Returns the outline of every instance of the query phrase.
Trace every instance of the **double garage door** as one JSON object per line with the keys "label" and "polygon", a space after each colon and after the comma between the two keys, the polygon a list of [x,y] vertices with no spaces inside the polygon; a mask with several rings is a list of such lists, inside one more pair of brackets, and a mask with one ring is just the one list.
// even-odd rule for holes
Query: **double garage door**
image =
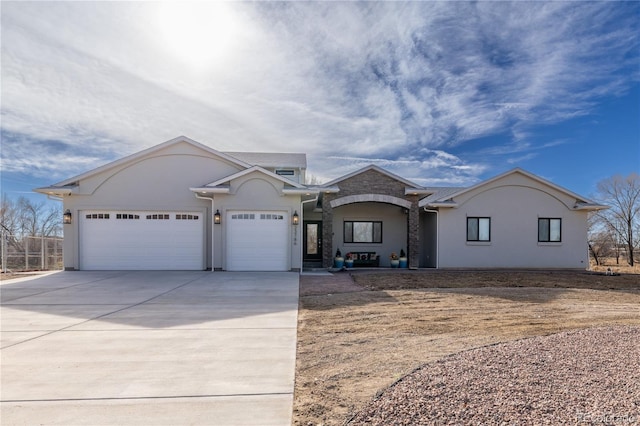
{"label": "double garage door", "polygon": [[[80,268],[84,270],[203,270],[206,266],[204,255],[206,229],[202,212],[123,211],[80,211]],[[232,271],[283,271],[289,269],[288,260],[289,217],[286,211],[228,211],[223,224],[226,229],[225,246],[226,269]],[[223,228],[216,226],[215,232]]]}
{"label": "double garage door", "polygon": [[202,213],[194,212],[123,211],[80,211],[80,268],[86,270],[201,270],[205,268],[204,259],[204,219]]}

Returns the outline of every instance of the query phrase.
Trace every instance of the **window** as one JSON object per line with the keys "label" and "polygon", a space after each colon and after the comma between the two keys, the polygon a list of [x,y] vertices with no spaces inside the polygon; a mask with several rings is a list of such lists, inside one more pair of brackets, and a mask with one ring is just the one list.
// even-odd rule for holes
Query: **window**
{"label": "window", "polygon": [[538,242],[561,242],[561,218],[538,218]]}
{"label": "window", "polygon": [[254,220],[255,218],[255,214],[249,214],[245,213],[243,214],[234,214],[232,215],[232,219],[247,220]]}
{"label": "window", "polygon": [[361,221],[344,221],[344,243],[382,243],[382,221],[371,221],[367,222]]}
{"label": "window", "polygon": [[176,214],[175,217],[176,220],[198,220],[199,218],[199,216],[197,215],[185,214]]}
{"label": "window", "polygon": [[283,215],[273,214],[261,214],[260,217],[261,220],[283,220],[284,218],[284,216]]}
{"label": "window", "polygon": [[86,215],[86,219],[110,219],[110,214],[108,213],[94,213],[92,214],[88,214]]}
{"label": "window", "polygon": [[294,176],[294,170],[286,169],[278,169],[277,171],[276,169],[276,174],[283,176]]}
{"label": "window", "polygon": [[169,220],[170,216],[169,214],[153,214],[151,215],[146,215],[146,219],[151,220]]}
{"label": "window", "polygon": [[116,215],[116,219],[139,219],[139,215],[130,214],[122,213],[117,213]]}
{"label": "window", "polygon": [[490,241],[490,218],[484,217],[467,217],[467,241]]}

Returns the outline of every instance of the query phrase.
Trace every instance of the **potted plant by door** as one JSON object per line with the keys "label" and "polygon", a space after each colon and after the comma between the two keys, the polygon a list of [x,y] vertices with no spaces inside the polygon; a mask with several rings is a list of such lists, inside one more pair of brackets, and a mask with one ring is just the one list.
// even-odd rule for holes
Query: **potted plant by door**
{"label": "potted plant by door", "polygon": [[354,260],[350,252],[345,255],[345,265],[347,269],[353,268],[354,262]]}
{"label": "potted plant by door", "polygon": [[399,256],[394,252],[392,252],[390,256],[390,262],[391,268],[398,268],[399,266]]}
{"label": "potted plant by door", "polygon": [[405,253],[403,249],[400,250],[399,263],[399,268],[407,268],[408,264],[408,261]]}
{"label": "potted plant by door", "polygon": [[340,269],[342,269],[344,266],[344,259],[342,256],[340,249],[338,248],[336,252],[336,253],[334,261],[334,267]]}

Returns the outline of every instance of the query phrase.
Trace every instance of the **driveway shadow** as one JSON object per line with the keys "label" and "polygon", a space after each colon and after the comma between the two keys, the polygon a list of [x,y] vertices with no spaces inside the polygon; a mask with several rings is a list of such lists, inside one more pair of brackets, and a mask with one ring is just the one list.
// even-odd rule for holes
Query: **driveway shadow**
{"label": "driveway shadow", "polygon": [[2,302],[2,331],[11,333],[19,340],[18,333],[27,336],[62,330],[85,330],[193,328],[234,328],[295,327],[298,299],[298,273],[270,272],[236,273],[197,271],[142,271],[124,272],[100,271],[94,272],[74,271],[58,273],[25,281],[1,283],[0,291]]}

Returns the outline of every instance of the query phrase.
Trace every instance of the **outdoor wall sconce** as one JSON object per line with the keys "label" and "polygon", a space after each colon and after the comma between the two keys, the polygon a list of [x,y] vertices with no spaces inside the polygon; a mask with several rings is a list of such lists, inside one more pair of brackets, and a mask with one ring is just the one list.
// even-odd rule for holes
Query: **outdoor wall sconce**
{"label": "outdoor wall sconce", "polygon": [[72,214],[70,210],[68,209],[64,212],[63,217],[63,224],[71,224],[72,222]]}
{"label": "outdoor wall sconce", "polygon": [[214,215],[214,224],[221,224],[221,215],[218,209],[217,209]]}
{"label": "outdoor wall sconce", "polygon": [[296,209],[292,217],[292,224],[294,225],[298,225],[299,223],[299,216]]}

